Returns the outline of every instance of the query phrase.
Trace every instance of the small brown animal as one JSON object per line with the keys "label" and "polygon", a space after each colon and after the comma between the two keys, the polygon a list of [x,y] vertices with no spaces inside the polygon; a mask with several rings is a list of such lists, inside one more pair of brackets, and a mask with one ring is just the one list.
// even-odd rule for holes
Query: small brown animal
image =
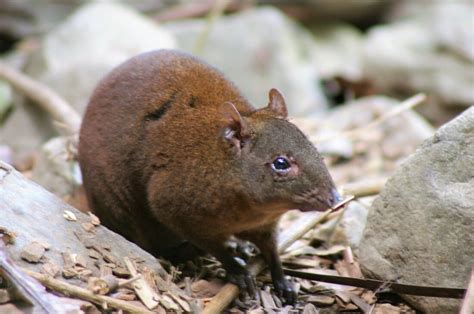
{"label": "small brown animal", "polygon": [[340,200],[328,171],[316,149],[299,129],[287,120],[287,109],[282,95],[275,89],[270,90],[268,107],[255,110],[233,84],[214,68],[188,54],[171,50],[160,50],[139,55],[119,66],[101,81],[92,96],[82,124],[79,147],[79,159],[89,204],[104,224],[155,255],[165,255],[177,247],[182,240],[186,240],[219,259],[227,270],[230,279],[242,287],[253,288],[253,281],[246,269],[233,258],[224,245],[231,236],[251,241],[259,248],[270,268],[275,289],[291,304],[296,297],[292,286],[284,277],[276,247],[276,227],[279,217],[289,209],[297,208],[303,211],[327,209]]}

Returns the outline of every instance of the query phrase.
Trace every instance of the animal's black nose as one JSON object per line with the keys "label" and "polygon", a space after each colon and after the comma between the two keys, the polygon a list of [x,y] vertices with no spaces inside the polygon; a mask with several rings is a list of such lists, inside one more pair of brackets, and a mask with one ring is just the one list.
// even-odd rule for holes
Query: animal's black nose
{"label": "animal's black nose", "polygon": [[331,191],[331,206],[334,206],[343,200],[342,196],[339,194],[336,188],[333,188]]}

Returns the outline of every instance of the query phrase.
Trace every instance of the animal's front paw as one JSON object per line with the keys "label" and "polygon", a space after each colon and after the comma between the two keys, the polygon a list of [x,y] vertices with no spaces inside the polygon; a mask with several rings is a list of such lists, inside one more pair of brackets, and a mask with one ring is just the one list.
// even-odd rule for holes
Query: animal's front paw
{"label": "animal's front paw", "polygon": [[227,276],[228,280],[239,287],[241,291],[247,291],[247,292],[251,298],[255,298],[256,296],[255,280],[253,276],[246,270],[244,270],[238,273],[228,273]]}
{"label": "animal's front paw", "polygon": [[289,304],[292,305],[296,303],[297,298],[297,294],[292,283],[290,283],[287,279],[283,278],[281,278],[281,279],[273,281],[274,287],[275,290],[278,296],[283,298],[285,302],[285,304]]}
{"label": "animal's front paw", "polygon": [[232,255],[240,258],[246,262],[248,262],[252,257],[256,256],[259,252],[258,248],[253,244],[251,242],[238,239],[234,238],[226,242],[226,247],[227,249]]}

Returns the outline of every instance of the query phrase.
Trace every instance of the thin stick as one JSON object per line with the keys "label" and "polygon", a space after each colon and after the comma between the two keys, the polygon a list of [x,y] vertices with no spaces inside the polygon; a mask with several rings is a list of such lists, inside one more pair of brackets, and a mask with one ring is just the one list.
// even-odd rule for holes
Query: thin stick
{"label": "thin stick", "polygon": [[81,117],[66,101],[50,88],[40,82],[36,81],[22,73],[2,62],[0,62],[0,79],[4,79],[14,87],[18,91],[22,93],[27,97],[35,102],[54,119],[67,126],[69,130],[68,134],[73,134],[78,133],[81,122]]}
{"label": "thin stick", "polygon": [[39,273],[23,268],[22,270],[27,274],[37,280],[45,286],[52,290],[68,296],[74,297],[91,302],[103,307],[105,303],[106,306],[132,313],[153,313],[143,308],[133,305],[125,301],[106,296],[95,294],[88,290],[77,286],[72,285],[62,281],[55,279],[50,276]]}
{"label": "thin stick", "polygon": [[341,189],[344,195],[353,195],[357,198],[371,196],[379,194],[386,182],[388,178],[379,178],[372,180],[367,180],[350,183],[344,185]]}
{"label": "thin stick", "polygon": [[409,98],[402,102],[397,106],[385,114],[374,120],[362,127],[330,135],[326,137],[318,138],[316,142],[325,142],[333,140],[340,137],[344,137],[353,139],[360,135],[360,133],[369,131],[375,127],[383,123],[387,120],[404,112],[420,104],[426,100],[426,95],[421,93]]}
{"label": "thin stick", "polygon": [[[309,231],[317,224],[326,219],[334,210],[343,206],[355,198],[352,196],[338,204],[333,208],[322,213],[313,213],[310,218],[306,215],[297,220],[288,231],[287,233],[282,234],[278,244],[278,248],[279,254],[283,252],[293,243]],[[203,314],[220,313],[239,295],[239,288],[235,285],[228,282],[208,304],[204,309]],[[255,276],[262,271],[264,267],[264,261],[260,258],[256,258],[250,262],[248,269],[251,274]]]}

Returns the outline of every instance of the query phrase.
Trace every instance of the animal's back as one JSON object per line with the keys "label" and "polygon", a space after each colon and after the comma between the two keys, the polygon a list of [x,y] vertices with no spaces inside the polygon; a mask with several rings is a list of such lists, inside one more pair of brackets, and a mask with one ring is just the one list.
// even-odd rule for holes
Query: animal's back
{"label": "animal's back", "polygon": [[[149,208],[147,196],[151,176],[162,168],[166,171],[178,171],[199,160],[213,162],[201,154],[206,151],[213,151],[220,127],[218,118],[222,104],[226,102],[232,102],[242,114],[254,110],[241,95],[237,88],[215,69],[187,54],[168,50],[161,50],[143,54],[133,58],[118,67],[102,80],[92,96],[86,112],[80,134],[79,159],[83,173],[84,184],[88,186],[87,195],[90,207],[101,216],[105,217],[104,224],[115,230],[119,230],[129,238],[133,238],[143,247],[156,247],[157,243],[151,245],[149,237],[160,238],[158,234],[150,235],[136,230],[159,230]],[[168,234],[168,230],[163,226],[163,234]]]}

